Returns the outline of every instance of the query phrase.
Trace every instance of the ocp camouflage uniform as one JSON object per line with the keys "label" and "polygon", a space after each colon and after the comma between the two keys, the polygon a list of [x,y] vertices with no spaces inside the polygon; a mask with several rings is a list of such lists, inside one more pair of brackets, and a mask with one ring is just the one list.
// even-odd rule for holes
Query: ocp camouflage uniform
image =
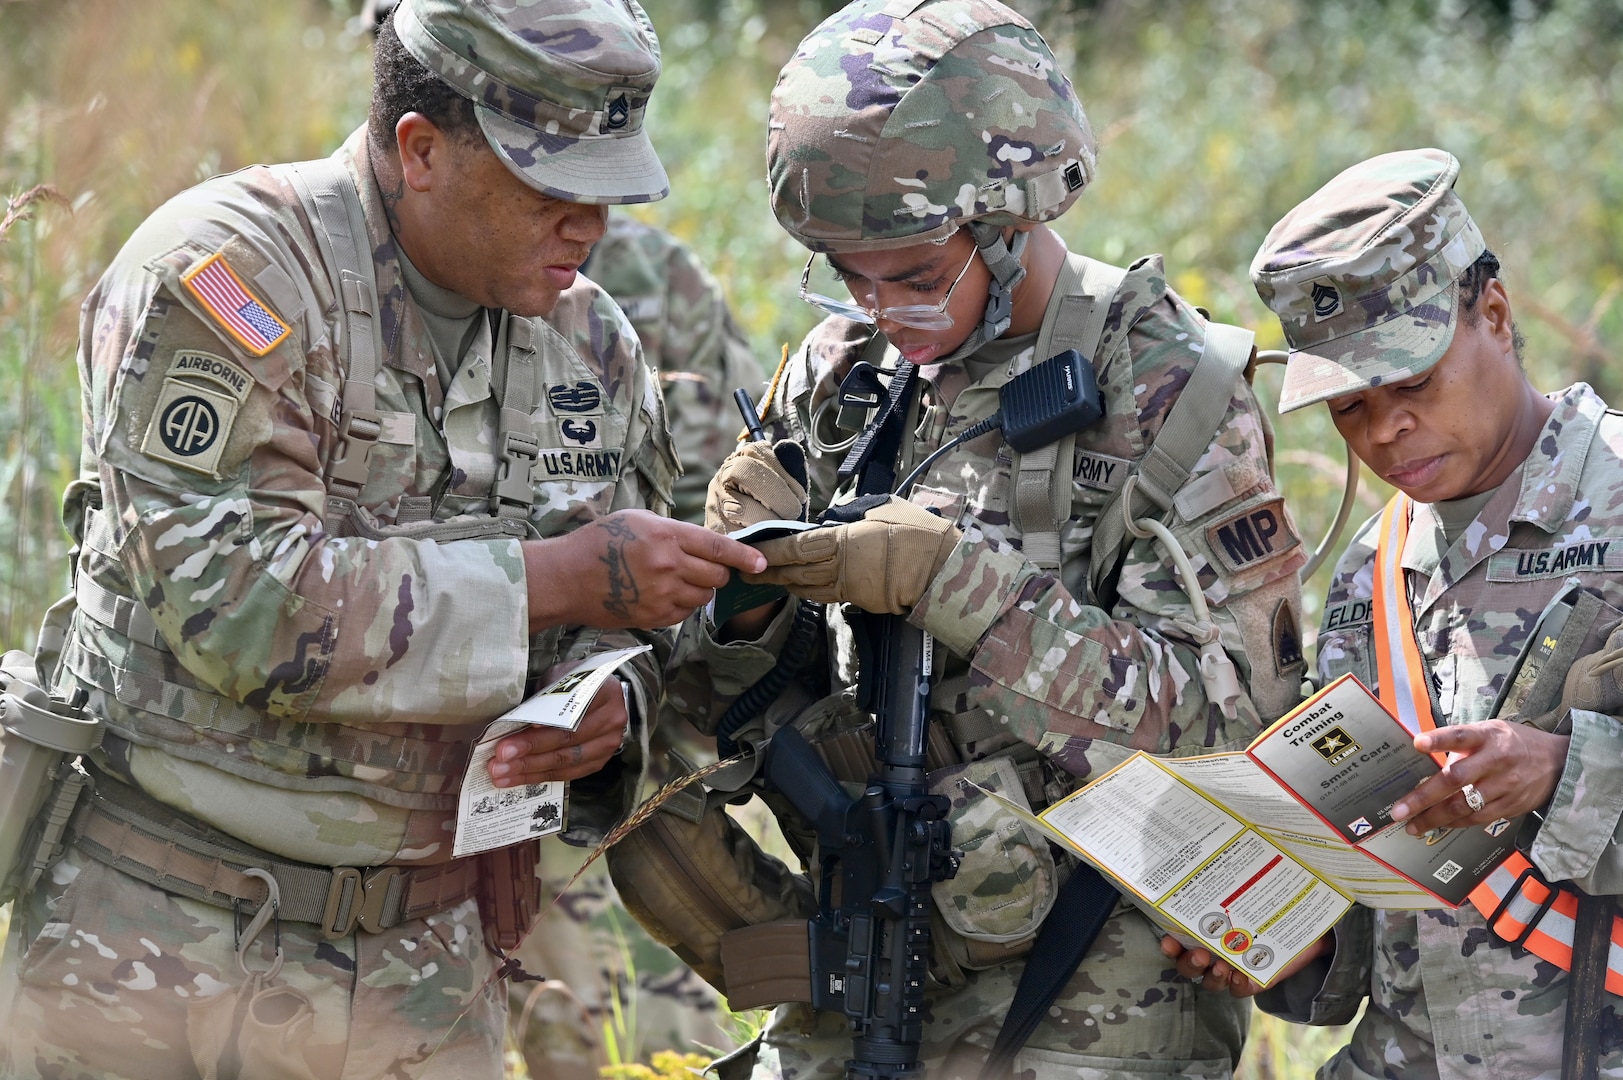
{"label": "ocp camouflage uniform", "polygon": [[[1432,507],[1417,503],[1402,560],[1422,655],[1432,673],[1439,723],[1462,724],[1494,718],[1493,706],[1545,605],[1575,582],[1600,594],[1620,616],[1623,605],[1623,421],[1583,383],[1555,395],[1558,404],[1526,462],[1501,485],[1456,543],[1445,547]],[[1366,994],[1370,1002],[1347,1047],[1320,1072],[1322,1076],[1354,1078],[1511,1078],[1545,1076],[1561,1060],[1568,974],[1492,934],[1474,906],[1453,910],[1377,911],[1361,908],[1339,928],[1335,967],[1312,1002],[1275,995],[1260,999],[1267,1009],[1303,1023],[1347,1023]],[[1623,892],[1618,791],[1623,789],[1623,725],[1618,718],[1574,708],[1567,765],[1529,856],[1549,881],[1570,880],[1584,890],[1604,894]],[[1377,516],[1354,535],[1330,585],[1319,639],[1318,670],[1323,680],[1349,673],[1377,688],[1370,619]],[[1623,1076],[1623,1032],[1601,1032],[1605,1076]]]}
{"label": "ocp camouflage uniform", "polygon": [[[485,519],[496,469],[491,334],[476,333],[449,386],[443,384],[368,162],[363,128],[336,155],[362,197],[385,346],[375,385],[382,428],[351,536],[324,535],[325,471],[337,448],[342,362],[334,343],[345,306],[331,292],[315,232],[285,172],[259,166],[199,185],[165,204],[132,237],[85,303],[79,355],[86,417],[81,476],[67,495],[66,519],[81,539],[79,607],[64,607],[57,689],[82,690],[109,730],[95,768],[228,837],[316,867],[438,864],[450,859],[456,792],[473,738],[550,668],[606,649],[662,640],[662,635],[569,628],[528,635],[520,533],[449,542],[413,538],[410,522]],[[0,985],[1,1072],[71,1076],[121,1069],[132,1075],[166,1075],[192,1057],[207,1076],[232,1028],[231,1005],[244,980],[233,953],[233,912],[144,885],[75,851],[15,910]],[[274,1041],[293,1076],[499,1075],[505,1010],[474,899],[438,914],[328,940],[312,925],[283,922],[281,985],[296,990],[251,1051],[264,1061]],[[673,465],[658,394],[623,315],[597,286],[581,280],[533,327],[540,402],[529,415],[540,443],[527,526],[542,538],[566,532],[623,507],[666,508]],[[283,323],[290,332],[256,358],[182,281],[216,254],[259,301],[255,326],[269,337]],[[625,809],[638,764],[633,759],[616,779],[574,785],[570,830],[588,840]],[[208,402],[218,425],[214,459],[188,466],[168,420],[186,395]],[[659,657],[646,655],[623,670],[639,715],[650,716],[660,691]],[[586,416],[599,430],[589,446],[570,442],[561,426]],[[256,971],[271,963],[270,931],[248,952]]]}
{"label": "ocp camouflage uniform", "polygon": [[[1436,507],[1416,501],[1399,561],[1435,720],[1440,727],[1495,719],[1495,710],[1549,604],[1574,586],[1604,602],[1588,633],[1602,641],[1623,610],[1623,419],[1582,382],[1560,392],[1527,457],[1467,516],[1454,508],[1452,533]],[[1486,251],[1485,240],[1452,188],[1460,163],[1442,150],[1387,153],[1351,167],[1300,204],[1271,230],[1250,269],[1260,294],[1280,318],[1293,351],[1281,397],[1281,411],[1419,376],[1436,364],[1463,319],[1460,278]],[[1336,926],[1334,954],[1257,996],[1259,1007],[1289,1020],[1317,1024],[1348,1024],[1368,1000],[1351,1040],[1318,1074],[1348,1080],[1504,1080],[1558,1075],[1570,981],[1566,972],[1492,933],[1473,904],[1453,910],[1379,911],[1357,906]],[[1623,724],[1618,717],[1573,707],[1566,765],[1526,855],[1549,882],[1570,882],[1592,895],[1622,892]],[[1318,675],[1325,682],[1349,673],[1379,691],[1373,603],[1381,514],[1360,526],[1335,568],[1318,637]],[[1605,1076],[1623,1077],[1623,1033],[1607,1019],[1595,1036]]]}
{"label": "ocp camouflage uniform", "polygon": [[[1197,567],[1226,649],[1247,683],[1270,694],[1266,713],[1245,696],[1231,721],[1207,698],[1196,665],[1197,651],[1177,624],[1192,612],[1165,556],[1151,541],[1134,542],[1121,571],[1118,600],[1108,611],[1087,603],[1088,554],[1098,508],[1153,439],[1197,358],[1203,320],[1166,285],[1158,256],[1135,263],[1122,291],[1120,324],[1107,331],[1097,366],[1108,419],[1078,436],[1072,471],[1072,513],[1062,532],[1063,565],[1057,574],[1039,570],[1024,558],[1010,519],[1010,454],[996,436],[971,442],[935,464],[916,486],[913,501],[939,507],[965,530],[963,539],[910,617],[953,653],[932,700],[932,719],[946,730],[977,780],[1005,759],[1018,765],[1036,809],[1139,751],[1180,754],[1239,749],[1282,708],[1300,679],[1300,656],[1242,641],[1241,624],[1267,628],[1283,617],[1294,627],[1301,550],[1270,479],[1266,430],[1249,389],[1238,389],[1225,420],[1184,491],[1211,490],[1211,477],[1226,478],[1225,493],[1170,523]],[[1225,1078],[1239,1055],[1248,1007],[1181,981],[1159,950],[1159,932],[1134,908],[1121,905],[1019,1058],[1019,1068],[1099,1070],[1098,1076],[1131,1072]],[[1025,964],[1016,961],[935,973],[948,983],[930,996],[924,1055],[934,1075],[956,1075],[952,1052],[985,1056]],[[667,692],[671,708],[710,719],[772,666],[793,609],[758,643],[721,644],[712,625],[689,623],[673,657]],[[907,459],[914,461],[994,410],[1005,366],[1023,367],[1033,359],[1034,342],[1024,342],[995,364],[982,356],[921,369],[924,402]],[[819,325],[794,357],[766,419],[777,435],[811,431],[813,415],[834,390],[867,334],[858,325],[832,318]],[[843,1016],[820,1016],[795,1006],[779,1012],[761,1050],[760,1070],[788,1077],[840,1074],[851,1047]],[[972,932],[1011,931],[980,910],[1021,904],[1004,895],[982,898],[987,876],[1011,871],[1044,879],[1030,887],[1053,889],[1053,867],[1035,868],[1011,847],[935,888],[944,918]],[[1283,523],[1274,551],[1241,568],[1228,567],[1217,532],[1262,506]],[[814,510],[833,498],[840,453],[812,453]],[[955,846],[970,828],[977,798],[955,808]],[[848,705],[821,719],[851,727],[867,720]],[[834,655],[837,682],[849,677],[854,657]],[[786,833],[809,838],[805,822],[782,820]]]}
{"label": "ocp camouflage uniform", "polygon": [[[1015,510],[1014,454],[995,433],[964,444],[932,465],[909,495],[957,525],[963,534],[907,616],[949,654],[931,697],[932,731],[942,733],[931,790],[951,794],[952,845],[965,851],[957,876],[935,885],[934,951],[920,1057],[933,1077],[978,1074],[1026,967],[1013,942],[1028,940],[1050,908],[1061,876],[1047,845],[961,780],[990,785],[1039,809],[1138,750],[1179,755],[1238,748],[1296,701],[1302,667],[1295,628],[1303,550],[1270,475],[1270,431],[1247,385],[1237,378],[1163,519],[1188,554],[1241,687],[1228,713],[1201,678],[1191,605],[1168,554],[1152,541],[1127,541],[1111,598],[1092,595],[1088,564],[1102,510],[1149,452],[1209,342],[1205,319],[1168,287],[1159,256],[1134,262],[1112,294],[1090,293],[1107,308],[1098,345],[1081,344],[1101,386],[1104,414],[1061,459],[1054,570]],[[943,242],[966,228],[992,276],[984,321],[954,353],[921,366],[896,476],[999,407],[998,388],[1037,361],[1038,333],[1005,337],[1026,238],[1008,227],[1039,227],[1071,206],[1095,171],[1093,138],[1070,83],[1029,21],[987,0],[953,0],[902,6],[875,1],[850,5],[810,33],[778,79],[769,132],[769,183],[779,224],[812,252],[847,253]],[[1124,903],[1115,912],[1012,1065],[1020,1076],[1228,1076],[1241,1051],[1249,1006],[1182,981],[1159,949],[1160,930]],[[851,495],[835,476],[852,429],[837,426],[833,395],[874,331],[835,316],[818,325],[788,363],[765,415],[774,437],[796,438],[809,448],[812,514]],[[790,721],[846,765],[840,779],[862,781],[874,762],[869,721],[852,703],[857,650],[837,611],[808,678],[737,735],[753,743]],[[670,705],[709,720],[772,666],[797,607],[792,601],[759,641],[723,642],[702,612],[683,628],[667,679]],[[853,1047],[844,1016],[787,1005],[777,1012],[754,1056],[756,1077],[838,1076]],[[791,844],[815,860],[815,833],[777,796],[769,799]],[[1268,542],[1236,544],[1237,531],[1260,527]],[[1046,329],[1071,305],[1050,296]]]}
{"label": "ocp camouflage uniform", "polygon": [[[642,1057],[659,1048],[690,1052],[727,1045],[727,1036],[718,1025],[722,1003],[712,987],[645,932],[618,901],[604,861],[598,861],[571,887],[516,953],[527,970],[546,976],[542,984],[515,982],[510,989],[512,1027],[532,1076],[592,1078],[609,1059],[604,1025],[631,1024],[636,1031],[619,1037]],[[743,386],[755,395],[762,375],[717,283],[689,248],[667,232],[620,213],[610,213],[608,229],[581,270],[611,294],[638,333],[646,361],[659,373],[672,440],[684,472],[673,486],[673,516],[701,523],[707,480],[735,444],[741,425],[730,391]],[[649,785],[666,780],[665,753],[672,746],[693,765],[714,759],[714,744],[679,716],[667,715],[655,731]],[[549,845],[540,862],[548,901],[576,873],[585,852]]]}

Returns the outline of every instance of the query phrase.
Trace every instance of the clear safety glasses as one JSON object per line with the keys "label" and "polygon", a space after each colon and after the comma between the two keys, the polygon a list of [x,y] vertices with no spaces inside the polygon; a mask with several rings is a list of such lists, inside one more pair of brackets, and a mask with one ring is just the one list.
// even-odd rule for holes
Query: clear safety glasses
{"label": "clear safety glasses", "polygon": [[809,276],[817,253],[809,258],[800,279],[799,298],[822,311],[866,324],[876,324],[882,319],[899,325],[922,330],[944,330],[954,325],[954,320],[946,310],[953,292],[973,262],[978,250],[972,247],[970,256],[937,305],[905,305],[875,309],[858,304],[851,300],[840,300],[808,291]]}

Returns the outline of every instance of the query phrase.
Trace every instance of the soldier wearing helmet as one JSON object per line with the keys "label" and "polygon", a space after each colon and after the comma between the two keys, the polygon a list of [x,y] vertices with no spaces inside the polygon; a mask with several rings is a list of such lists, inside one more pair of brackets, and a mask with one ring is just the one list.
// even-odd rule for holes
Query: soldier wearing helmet
{"label": "soldier wearing helmet", "polygon": [[[760,411],[776,443],[743,443],[712,479],[706,524],[722,532],[851,501],[840,467],[869,418],[835,394],[859,360],[878,367],[881,399],[912,368],[917,388],[894,401],[905,414],[894,476],[927,464],[908,493],[853,523],[824,527],[761,545],[772,567],[757,580],[787,585],[791,599],[741,614],[720,627],[702,611],[684,626],[666,688],[674,709],[715,719],[777,661],[800,604],[829,602],[830,631],[786,691],[731,735],[741,747],[760,746],[784,724],[797,726],[843,780],[863,781],[872,762],[871,718],[853,704],[852,679],[862,662],[837,603],[902,615],[935,639],[938,678],[931,697],[931,789],[951,798],[952,845],[964,854],[957,877],[936,884],[931,977],[920,1056],[932,1076],[974,1076],[984,1067],[1039,930],[1072,868],[977,787],[990,786],[1038,810],[1138,750],[1179,755],[1238,749],[1297,700],[1302,669],[1297,572],[1306,557],[1272,478],[1267,425],[1242,374],[1251,353],[1247,334],[1214,326],[1168,286],[1159,255],[1116,269],[1071,253],[1048,223],[1073,206],[1096,173],[1096,144],[1076,94],[1042,37],[1024,17],[992,0],[859,0],[814,29],[782,71],[772,97],[767,159],[772,206],[780,225],[811,252],[799,295],[829,313],[775,377]],[[1135,907],[1118,906],[1013,1063],[1026,1075],[1230,1075],[1247,1028],[1244,1006],[1179,980],[1159,949],[1159,932]],[[1089,360],[1102,394],[1102,420],[1039,450],[1017,454],[997,435],[979,437],[930,464],[926,456],[998,409],[998,388],[1069,344]],[[780,1009],[748,1057],[757,1077],[837,1075],[852,1052],[845,1017],[792,1003]],[[1124,513],[1161,519],[1193,565],[1187,581],[1162,544],[1123,532]],[[812,857],[817,837],[797,814],[769,795],[792,846]],[[745,985],[723,934],[717,976],[737,1007]],[[818,295],[810,274],[824,261],[849,296]],[[722,773],[712,781],[730,798],[760,781]],[[631,910],[647,912],[647,895],[628,880]],[[806,452],[807,470],[796,476],[794,446]],[[617,881],[637,873],[620,860]]]}

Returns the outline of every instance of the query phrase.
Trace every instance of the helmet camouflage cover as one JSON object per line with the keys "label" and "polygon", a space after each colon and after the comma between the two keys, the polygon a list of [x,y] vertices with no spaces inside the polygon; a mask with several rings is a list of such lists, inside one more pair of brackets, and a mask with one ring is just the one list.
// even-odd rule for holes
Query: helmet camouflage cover
{"label": "helmet camouflage cover", "polygon": [[971,220],[999,226],[1051,220],[1067,210],[1094,175],[1096,146],[1080,102],[1045,41],[1025,18],[994,0],[857,0],[826,20],[804,39],[780,75],[770,103],[768,166],[773,211],[785,230],[815,252],[878,249],[943,239]]}

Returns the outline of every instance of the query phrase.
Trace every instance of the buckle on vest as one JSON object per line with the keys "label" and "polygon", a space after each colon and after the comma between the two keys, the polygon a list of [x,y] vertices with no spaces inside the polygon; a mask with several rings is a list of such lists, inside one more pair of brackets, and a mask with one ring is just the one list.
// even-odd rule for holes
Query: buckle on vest
{"label": "buckle on vest", "polygon": [[400,867],[387,866],[366,870],[350,867],[337,867],[332,869],[328,894],[320,928],[324,936],[333,939],[349,936],[358,927],[371,933],[380,932],[395,923],[389,915],[388,900],[392,887],[401,875]]}
{"label": "buckle on vest", "polygon": [[[1489,916],[1486,924],[1491,933],[1506,941],[1522,955],[1528,951],[1526,943],[1544,916],[1553,905],[1560,891],[1542,878],[1535,866],[1530,865],[1520,873]],[[1514,939],[1507,938],[1496,930],[1496,925],[1501,916],[1506,913],[1513,900],[1520,895],[1523,885],[1530,880],[1536,880],[1547,889],[1547,896],[1526,921],[1520,934]]]}
{"label": "buckle on vest", "polygon": [[343,455],[329,464],[328,474],[330,479],[352,486],[357,494],[366,484],[369,474],[369,454],[383,431],[381,414],[375,410],[346,410],[340,419],[339,444]]}
{"label": "buckle on vest", "polygon": [[498,514],[504,505],[526,507],[533,505],[535,496],[531,472],[539,457],[540,444],[536,437],[519,431],[509,430],[504,433],[501,455],[500,475],[495,483],[489,509]]}

